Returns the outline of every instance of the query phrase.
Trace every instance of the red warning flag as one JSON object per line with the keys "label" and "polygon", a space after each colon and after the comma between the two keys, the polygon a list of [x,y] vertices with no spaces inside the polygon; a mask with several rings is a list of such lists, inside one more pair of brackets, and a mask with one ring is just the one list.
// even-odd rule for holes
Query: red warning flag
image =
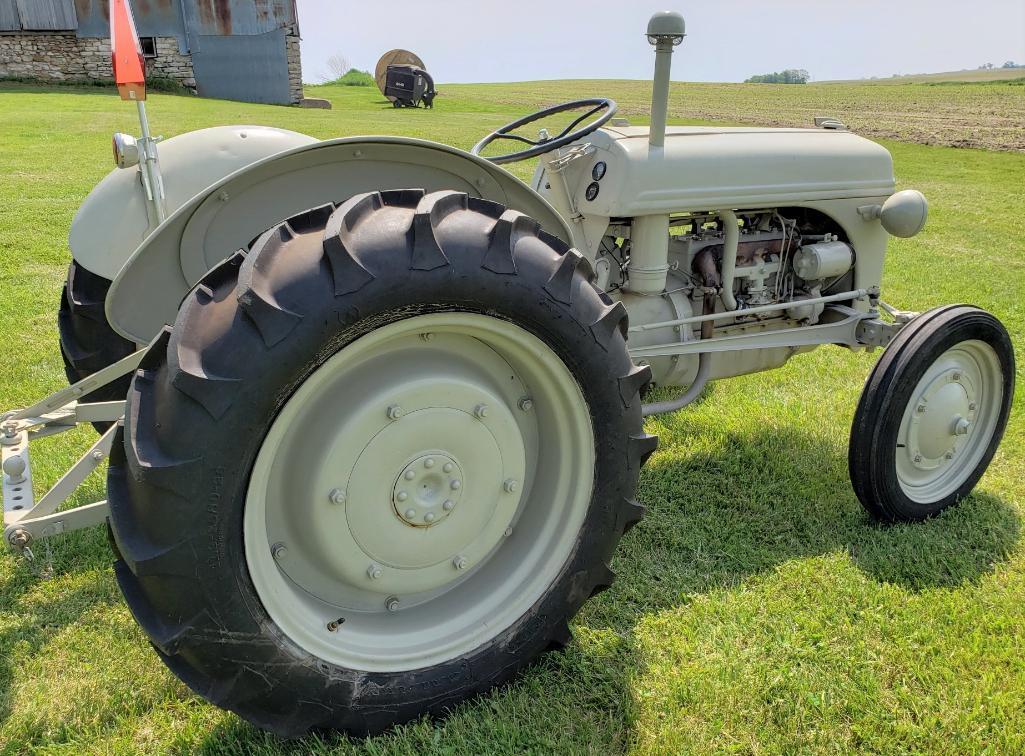
{"label": "red warning flag", "polygon": [[122,100],[146,100],[144,59],[128,0],[110,0],[111,49],[114,77]]}

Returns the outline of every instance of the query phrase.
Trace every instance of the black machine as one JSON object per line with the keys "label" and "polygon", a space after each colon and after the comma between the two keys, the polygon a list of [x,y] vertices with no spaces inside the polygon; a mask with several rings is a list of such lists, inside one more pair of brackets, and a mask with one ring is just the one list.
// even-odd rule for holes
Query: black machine
{"label": "black machine", "polygon": [[423,69],[413,65],[388,65],[387,71],[386,85],[384,94],[393,100],[394,107],[417,107],[422,104],[425,108],[433,108],[433,99],[437,94],[432,77]]}

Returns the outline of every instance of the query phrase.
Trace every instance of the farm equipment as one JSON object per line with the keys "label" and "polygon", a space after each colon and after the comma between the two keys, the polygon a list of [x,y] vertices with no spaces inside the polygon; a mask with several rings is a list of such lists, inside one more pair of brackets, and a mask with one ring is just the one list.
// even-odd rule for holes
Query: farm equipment
{"label": "farm equipment", "polygon": [[415,54],[407,50],[395,49],[384,54],[377,64],[375,71],[375,78],[382,93],[396,108],[407,107],[418,107],[433,108],[433,101],[437,94],[433,79],[425,69],[424,62]]}
{"label": "farm equipment", "polygon": [[435,89],[433,79],[425,70],[413,66],[393,65],[387,68],[385,95],[393,100],[393,107],[418,107],[422,104],[427,109],[433,108],[433,100],[437,93]]}
{"label": "farm equipment", "polygon": [[[398,137],[355,137],[320,141],[292,132],[251,126],[208,129],[164,140],[115,138],[118,166],[85,200],[71,228],[71,265],[58,320],[70,387],[2,418],[5,541],[27,555],[41,537],[107,522],[118,583],[134,616],[166,665],[198,694],[264,728],[289,736],[324,727],[366,734],[451,707],[508,680],[543,653],[570,643],[569,620],[614,578],[608,564],[619,540],[645,513],[633,496],[641,467],[657,447],[642,417],[681,410],[711,381],[773,368],[821,344],[882,353],[857,406],[848,453],[855,494],[873,516],[885,522],[925,520],[970,494],[1003,435],[1013,391],[1015,358],[1006,330],[994,316],[966,304],[908,313],[883,302],[880,285],[888,236],[913,237],[926,223],[927,201],[917,190],[896,191],[889,152],[826,118],[827,128],[666,127],[670,60],[685,34],[682,16],[664,11],[651,18],[646,34],[656,56],[650,128],[626,124],[611,99],[582,100],[543,109],[491,133],[469,153],[442,144]],[[34,500],[29,452],[36,439],[90,422],[103,434],[48,494]],[[60,511],[70,491],[109,456],[107,501]],[[563,130],[532,138],[515,132],[542,119],[582,110]],[[529,186],[499,165],[538,157]],[[644,403],[650,386],[681,387],[677,398]],[[485,159],[486,148],[512,140],[519,151]],[[111,23],[126,24],[124,0],[114,0]]]}

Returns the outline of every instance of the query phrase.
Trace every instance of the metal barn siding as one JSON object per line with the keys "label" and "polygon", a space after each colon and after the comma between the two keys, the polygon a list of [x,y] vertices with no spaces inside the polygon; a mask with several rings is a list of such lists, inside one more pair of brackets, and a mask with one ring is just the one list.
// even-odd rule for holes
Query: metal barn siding
{"label": "metal barn siding", "polygon": [[73,0],[0,0],[0,31],[74,31],[78,27],[76,10]]}
{"label": "metal barn siding", "polygon": [[17,10],[16,0],[0,0],[0,32],[7,31],[21,31],[20,17]]}
{"label": "metal barn siding", "polygon": [[[200,36],[257,35],[296,24],[295,0],[129,0],[140,36],[176,36],[183,52],[188,50],[192,38]],[[79,36],[104,37],[109,36],[109,0],[72,0],[79,16]],[[17,0],[27,2],[35,0]]]}
{"label": "metal barn siding", "polygon": [[[178,38],[181,52],[188,52],[183,16],[182,0],[129,0],[139,36],[172,37]],[[78,36],[83,37],[108,37],[110,33],[109,26],[109,0],[74,0],[79,20]],[[187,4],[196,0],[185,0]]]}
{"label": "metal barn siding", "polygon": [[290,99],[289,79],[284,30],[279,29],[260,35],[205,35],[198,38],[198,49],[193,48],[192,61],[198,92],[201,96],[273,104],[289,103]]}

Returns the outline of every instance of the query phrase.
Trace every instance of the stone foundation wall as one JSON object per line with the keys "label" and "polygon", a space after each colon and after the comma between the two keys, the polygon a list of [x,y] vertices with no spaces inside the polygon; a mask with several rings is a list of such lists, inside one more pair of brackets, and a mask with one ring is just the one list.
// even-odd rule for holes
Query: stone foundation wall
{"label": "stone foundation wall", "polygon": [[[112,78],[110,43],[108,38],[80,38],[72,33],[17,33],[13,34],[0,34],[0,77],[23,77],[47,81],[108,80]],[[196,84],[190,55],[180,53],[175,37],[157,37],[156,42],[157,57],[146,61],[147,76],[174,79],[188,88],[195,89]]]}
{"label": "stone foundation wall", "polygon": [[300,37],[294,34],[290,33],[285,37],[286,47],[286,52],[289,74],[290,101],[293,103],[300,103],[303,99],[302,76],[300,48]]}
{"label": "stone foundation wall", "polygon": [[[73,33],[48,32],[38,33],[0,33],[0,78],[28,78],[46,81],[110,80],[112,76],[109,38],[79,38]],[[147,76],[176,80],[195,92],[196,82],[190,53],[180,53],[177,39],[173,37],[159,37],[155,39],[157,58],[146,59]],[[300,37],[288,33],[285,38],[289,78],[290,101],[298,104],[303,98],[300,50]]]}

